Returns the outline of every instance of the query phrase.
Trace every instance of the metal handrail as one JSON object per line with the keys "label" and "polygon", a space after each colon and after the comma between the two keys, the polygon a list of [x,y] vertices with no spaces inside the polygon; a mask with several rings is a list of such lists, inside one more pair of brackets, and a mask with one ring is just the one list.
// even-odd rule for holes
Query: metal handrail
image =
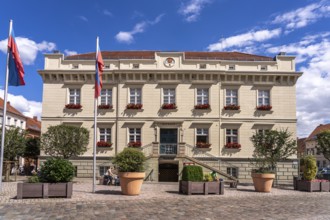
{"label": "metal handrail", "polygon": [[149,174],[148,174],[144,180],[145,181],[147,181],[149,178],[149,181],[153,181],[152,174],[154,170],[155,169],[152,169]]}
{"label": "metal handrail", "polygon": [[160,154],[163,155],[175,155],[177,154],[177,150],[178,144],[176,143],[160,143]]}

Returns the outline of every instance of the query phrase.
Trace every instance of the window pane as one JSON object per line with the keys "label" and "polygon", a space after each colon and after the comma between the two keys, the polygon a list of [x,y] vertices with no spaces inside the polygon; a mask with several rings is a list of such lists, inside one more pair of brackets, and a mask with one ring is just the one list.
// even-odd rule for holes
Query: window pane
{"label": "window pane", "polygon": [[231,129],[226,129],[226,134],[229,135],[231,134]]}
{"label": "window pane", "polygon": [[207,136],[197,136],[196,138],[197,140],[195,141],[199,142],[208,143],[208,142],[207,138],[208,140]]}

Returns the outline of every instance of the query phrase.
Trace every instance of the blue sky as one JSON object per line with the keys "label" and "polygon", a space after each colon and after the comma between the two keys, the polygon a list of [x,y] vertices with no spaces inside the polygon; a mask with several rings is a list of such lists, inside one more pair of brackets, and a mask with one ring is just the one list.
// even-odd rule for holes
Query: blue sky
{"label": "blue sky", "polygon": [[3,1],[0,12],[0,88],[3,88],[4,80],[9,19],[13,19],[16,38],[26,72],[26,87],[9,87],[9,99],[14,106],[28,116],[41,115],[42,87],[41,77],[37,74],[37,70],[43,69],[43,53],[51,52],[56,49],[68,55],[95,51],[95,37],[100,36],[100,50],[155,50],[178,51],[238,51],[274,57],[280,50],[297,56],[297,70],[305,72],[297,84],[297,101],[298,135],[302,137],[308,135],[315,126],[322,123],[329,123],[330,115],[330,93],[330,82],[328,74],[330,69],[330,0],[301,0],[297,1],[279,0],[274,1],[254,0],[143,0],[136,1],[132,0],[111,1],[105,0],[90,1],[84,0],[52,1],[33,0],[33,1],[20,0]]}

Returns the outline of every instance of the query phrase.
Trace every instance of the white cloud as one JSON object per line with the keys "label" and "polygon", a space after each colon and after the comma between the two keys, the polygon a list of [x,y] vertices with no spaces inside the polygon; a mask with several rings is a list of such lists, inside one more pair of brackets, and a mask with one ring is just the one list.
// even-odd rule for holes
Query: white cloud
{"label": "white cloud", "polygon": [[148,26],[153,25],[154,25],[160,22],[162,18],[165,14],[159,14],[154,20],[150,21],[143,21],[138,23],[134,26],[133,30],[129,31],[120,31],[115,37],[118,42],[123,43],[129,44],[133,42],[134,40],[134,35],[138,33],[143,33]]}
{"label": "white cloud", "polygon": [[315,22],[319,19],[330,16],[330,7],[329,2],[328,0],[324,0],[317,3],[314,3],[298,9],[276,16],[273,22],[271,23],[278,24],[284,24],[286,28],[287,29],[291,30],[304,27],[310,24]]}
{"label": "white cloud", "polygon": [[104,15],[108,16],[112,16],[112,14],[109,10],[105,9],[104,8],[103,13]]}
{"label": "white cloud", "polygon": [[226,38],[221,38],[218,43],[211,44],[208,46],[208,50],[213,51],[234,50],[239,50],[243,47],[245,47],[244,49],[248,48],[254,44],[258,42],[263,42],[276,37],[279,37],[281,33],[281,28],[271,30],[265,29],[264,30],[252,31],[238,35],[233,36]]}
{"label": "white cloud", "polygon": [[78,53],[75,51],[71,51],[67,49],[65,49],[64,52],[67,56],[75,55]]}
{"label": "white cloud", "polygon": [[187,22],[193,22],[197,20],[200,15],[201,11],[207,4],[208,4],[212,2],[209,0],[191,0],[185,4],[182,5],[179,11],[180,14],[182,14]]}
{"label": "white cloud", "polygon": [[[43,103],[39,102],[28,100],[24,97],[20,95],[18,95],[8,94],[8,100],[12,106],[22,113],[26,116],[29,117],[38,116],[39,121],[40,120],[42,111],[42,104]],[[0,90],[0,97],[3,98],[3,94],[4,92],[1,88]]]}
{"label": "white cloud", "polygon": [[[16,37],[15,39],[19,50],[20,56],[24,65],[33,65],[39,51],[40,52],[48,52],[53,50],[56,49],[56,44],[51,42],[43,41],[39,43],[36,42],[28,38],[22,37]],[[0,49],[3,53],[7,53],[7,43],[8,39],[5,39],[0,41]]]}
{"label": "white cloud", "polygon": [[327,123],[330,118],[330,102],[325,100],[330,100],[330,67],[329,63],[330,57],[330,32],[324,33],[304,37],[301,41],[287,45],[277,47],[273,47],[268,49],[269,52],[278,51],[285,51],[292,54],[296,54],[299,62],[305,61],[299,71],[304,72],[297,82],[297,107],[298,129],[298,136],[303,137],[308,136],[317,125]]}
{"label": "white cloud", "polygon": [[77,17],[83,21],[88,22],[88,19],[84,16],[81,15]]}

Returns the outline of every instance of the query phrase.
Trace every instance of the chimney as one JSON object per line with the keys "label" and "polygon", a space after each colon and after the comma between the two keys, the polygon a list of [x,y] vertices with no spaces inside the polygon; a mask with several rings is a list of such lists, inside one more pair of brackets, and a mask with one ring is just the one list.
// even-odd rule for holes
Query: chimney
{"label": "chimney", "polygon": [[39,121],[38,120],[37,116],[33,116],[33,120],[35,121]]}

